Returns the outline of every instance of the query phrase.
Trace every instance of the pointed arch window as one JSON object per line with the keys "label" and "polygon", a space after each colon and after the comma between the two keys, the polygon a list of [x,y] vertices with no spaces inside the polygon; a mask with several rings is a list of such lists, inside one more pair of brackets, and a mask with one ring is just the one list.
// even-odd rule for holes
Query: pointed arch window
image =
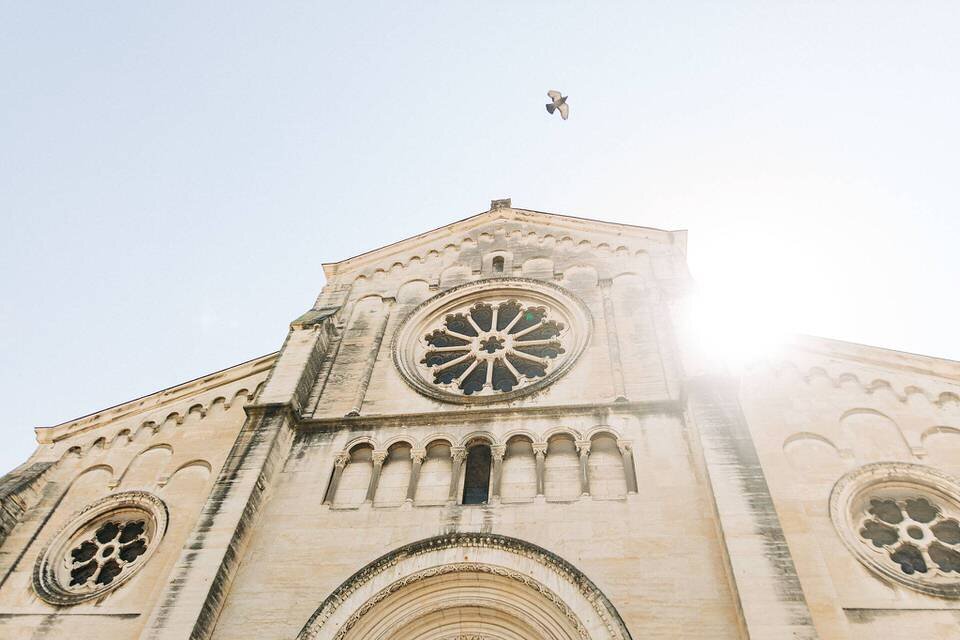
{"label": "pointed arch window", "polygon": [[485,444],[478,444],[469,448],[467,455],[462,504],[466,505],[487,503],[489,496],[489,491],[492,459],[490,447]]}

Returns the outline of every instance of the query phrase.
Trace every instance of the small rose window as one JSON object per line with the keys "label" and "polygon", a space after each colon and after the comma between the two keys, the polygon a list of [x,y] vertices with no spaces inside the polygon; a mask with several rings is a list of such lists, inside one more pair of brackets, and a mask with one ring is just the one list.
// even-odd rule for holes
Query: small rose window
{"label": "small rose window", "polygon": [[127,521],[115,520],[108,520],[101,525],[90,538],[78,541],[69,554],[70,572],[70,580],[68,587],[86,586],[91,583],[99,585],[108,585],[124,571],[132,568],[138,558],[146,552],[148,541],[146,537],[146,519],[132,519]]}
{"label": "small rose window", "polygon": [[865,566],[889,580],[928,594],[953,598],[960,597],[960,487],[953,478],[933,468],[908,463],[886,462],[866,465],[847,474],[837,482],[831,495],[830,510],[832,519],[843,542]]}
{"label": "small rose window", "polygon": [[509,392],[528,381],[545,377],[558,357],[565,353],[562,337],[566,328],[563,322],[552,319],[544,306],[526,305],[516,300],[507,300],[500,302],[477,302],[465,310],[446,315],[439,327],[426,334],[423,339],[427,347],[421,363],[429,369],[435,384],[457,389],[467,396],[481,392]]}
{"label": "small rose window", "polygon": [[159,498],[144,492],[126,492],[109,496],[89,506],[78,514],[54,537],[38,560],[34,574],[34,586],[38,594],[49,603],[60,605],[70,605],[103,595],[130,579],[148,559],[161,539],[166,528],[167,509]]}

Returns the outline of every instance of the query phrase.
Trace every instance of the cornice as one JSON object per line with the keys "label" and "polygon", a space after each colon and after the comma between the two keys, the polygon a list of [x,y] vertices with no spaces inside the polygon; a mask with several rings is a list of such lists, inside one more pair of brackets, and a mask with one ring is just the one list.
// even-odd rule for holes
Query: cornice
{"label": "cornice", "polygon": [[467,407],[459,406],[450,410],[335,417],[303,418],[297,423],[297,428],[304,431],[324,429],[351,425],[414,425],[425,423],[443,422],[445,424],[468,423],[499,418],[522,417],[531,415],[542,416],[568,416],[573,413],[584,415],[593,413],[628,414],[682,414],[686,407],[680,398],[654,401],[639,401],[546,405],[535,405],[520,407],[497,407],[485,406]]}
{"label": "cornice", "polygon": [[798,335],[793,337],[792,347],[799,351],[856,363],[862,365],[902,371],[906,373],[935,377],[954,383],[960,383],[960,362],[948,359],[906,352],[880,347],[809,335]]}
{"label": "cornice", "polygon": [[276,360],[277,351],[239,364],[102,410],[88,415],[53,426],[35,428],[37,440],[41,444],[54,442],[86,432],[103,424],[172,405],[192,396],[206,392],[270,369]]}
{"label": "cornice", "polygon": [[[676,245],[685,255],[687,238],[686,230],[673,231],[546,212],[508,207],[498,207],[390,244],[335,262],[323,264],[326,280],[331,281],[341,274],[354,272],[371,263],[383,260],[389,256],[414,252],[445,235],[467,234],[484,225],[499,221],[537,224],[572,233],[596,236],[605,235],[611,238],[620,237],[658,242],[667,245]],[[399,262],[403,265],[410,260],[408,256]],[[457,244],[467,238],[457,238]]]}

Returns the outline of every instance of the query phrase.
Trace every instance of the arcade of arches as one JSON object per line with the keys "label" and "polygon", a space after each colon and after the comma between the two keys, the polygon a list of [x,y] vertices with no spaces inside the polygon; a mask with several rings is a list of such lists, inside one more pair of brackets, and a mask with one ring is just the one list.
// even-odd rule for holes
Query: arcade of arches
{"label": "arcade of arches", "polygon": [[529,436],[514,436],[504,445],[491,444],[489,439],[478,437],[461,446],[453,446],[446,440],[432,439],[424,449],[416,449],[406,441],[395,442],[386,450],[378,450],[370,441],[356,444],[337,455],[325,502],[336,507],[350,507],[372,502],[375,506],[393,506],[407,502],[420,506],[457,502],[464,504],[481,504],[489,501],[522,502],[542,498],[553,501],[575,500],[582,496],[616,499],[637,491],[635,471],[630,443],[616,437],[607,430],[593,435],[589,440],[579,440],[567,432],[554,435],[545,442],[533,442]]}

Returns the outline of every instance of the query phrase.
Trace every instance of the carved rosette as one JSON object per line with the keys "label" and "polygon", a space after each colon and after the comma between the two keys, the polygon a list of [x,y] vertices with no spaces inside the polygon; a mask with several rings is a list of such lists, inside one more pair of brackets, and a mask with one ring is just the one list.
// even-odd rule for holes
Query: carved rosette
{"label": "carved rosette", "polygon": [[890,462],[870,464],[852,471],[838,481],[831,495],[830,512],[835,526],[844,543],[865,566],[889,580],[931,595],[955,598],[960,596],[960,486],[955,479],[935,469],[915,464]]}
{"label": "carved rosette", "polygon": [[584,349],[591,327],[590,313],[582,303],[560,287],[539,281],[519,279],[495,279],[468,284],[444,292],[420,305],[404,322],[394,343],[394,360],[405,380],[421,393],[446,402],[478,403],[508,400],[541,388],[565,373]]}
{"label": "carved rosette", "polygon": [[33,579],[35,592],[45,601],[60,606],[72,605],[101,596],[115,589],[131,578],[146,562],[155,550],[166,531],[168,516],[166,506],[158,497],[146,492],[132,491],[108,496],[88,506],[76,515],[54,537],[40,555],[35,566]]}

